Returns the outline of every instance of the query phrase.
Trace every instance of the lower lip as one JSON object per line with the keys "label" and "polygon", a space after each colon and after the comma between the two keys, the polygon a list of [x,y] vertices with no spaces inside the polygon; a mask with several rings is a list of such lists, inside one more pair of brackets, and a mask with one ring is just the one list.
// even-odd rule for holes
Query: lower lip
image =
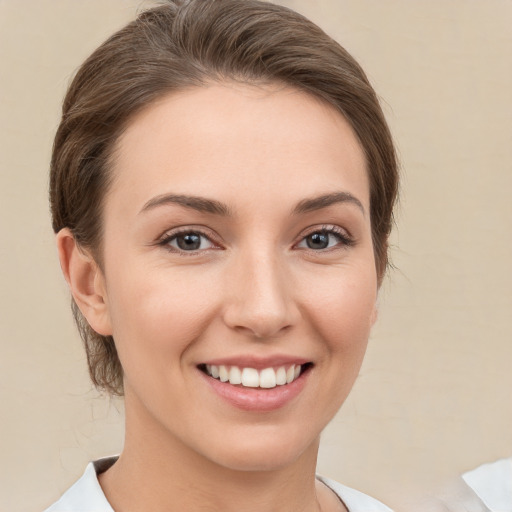
{"label": "lower lip", "polygon": [[245,387],[232,385],[227,382],[222,382],[205,374],[200,370],[198,370],[202,377],[216,394],[236,408],[249,411],[263,412],[267,412],[279,409],[283,407],[292,400],[299,395],[304,387],[310,372],[309,369],[291,383],[267,389]]}

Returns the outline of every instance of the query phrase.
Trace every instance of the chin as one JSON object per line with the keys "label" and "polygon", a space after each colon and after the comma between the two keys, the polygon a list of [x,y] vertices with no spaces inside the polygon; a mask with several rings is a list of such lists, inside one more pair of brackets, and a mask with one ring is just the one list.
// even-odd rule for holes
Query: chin
{"label": "chin", "polygon": [[263,472],[276,471],[291,466],[300,458],[312,456],[315,461],[318,447],[318,438],[310,439],[305,439],[301,436],[291,434],[287,431],[285,435],[274,432],[262,431],[249,435],[245,434],[242,439],[232,435],[226,447],[226,439],[212,455],[211,459],[219,465],[235,471],[259,471]]}

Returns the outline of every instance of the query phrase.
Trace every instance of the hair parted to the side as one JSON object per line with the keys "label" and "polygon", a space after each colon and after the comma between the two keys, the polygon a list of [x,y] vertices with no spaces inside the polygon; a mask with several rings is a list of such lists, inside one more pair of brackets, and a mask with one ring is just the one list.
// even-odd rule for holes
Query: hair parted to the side
{"label": "hair parted to the side", "polygon": [[[342,47],[306,18],[287,8],[258,0],[169,0],[140,14],[137,19],[113,35],[84,62],[71,83],[63,104],[62,119],[55,137],[50,172],[50,201],[54,232],[69,227],[78,244],[92,253],[98,265],[102,269],[102,206],[111,181],[111,162],[116,142],[133,115],[164,95],[181,89],[230,80],[247,83],[281,83],[307,92],[333,106],[348,120],[358,138],[365,153],[370,186],[370,213],[377,274],[380,283],[387,267],[388,238],[393,224],[393,211],[398,189],[398,170],[393,142],[376,95],[360,66]],[[122,369],[112,336],[100,336],[90,327],[74,302],[72,308],[86,350],[91,378],[96,387],[118,395],[123,395]]]}

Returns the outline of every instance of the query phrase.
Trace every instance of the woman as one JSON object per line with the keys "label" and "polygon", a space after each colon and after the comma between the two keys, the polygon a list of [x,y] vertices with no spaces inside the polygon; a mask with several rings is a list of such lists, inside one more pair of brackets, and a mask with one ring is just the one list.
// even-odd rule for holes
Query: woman
{"label": "woman", "polygon": [[48,511],[203,510],[363,511],[388,509],[376,500],[314,474],[320,433],[345,400],[358,373],[376,313],[376,295],[387,265],[387,244],[397,190],[397,166],[391,137],[373,89],[353,58],[312,23],[288,9],[255,0],[170,1],[145,12],[96,50],[79,70],[64,101],[62,121],[56,135],[51,167],[50,200],[61,265],[72,294],[75,317],[84,341],[93,383],[111,393],[125,396],[126,438],[122,455],[89,465],[83,477]]}

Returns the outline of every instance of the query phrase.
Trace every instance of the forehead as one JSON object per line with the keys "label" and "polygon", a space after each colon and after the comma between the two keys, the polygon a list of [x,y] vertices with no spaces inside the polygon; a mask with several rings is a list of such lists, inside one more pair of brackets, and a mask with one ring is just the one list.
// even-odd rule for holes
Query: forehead
{"label": "forehead", "polygon": [[261,86],[224,83],[188,89],[170,94],[151,105],[134,117],[120,138],[115,151],[113,193],[130,193],[132,202],[142,204],[152,195],[157,195],[167,191],[229,197],[231,191],[234,198],[241,190],[233,190],[244,184],[252,186],[254,194],[268,195],[277,190],[283,194],[308,195],[328,192],[330,188],[355,188],[362,203],[367,205],[369,200],[366,166],[363,152],[353,131],[342,115],[331,106],[311,95],[290,87],[275,84]]}

